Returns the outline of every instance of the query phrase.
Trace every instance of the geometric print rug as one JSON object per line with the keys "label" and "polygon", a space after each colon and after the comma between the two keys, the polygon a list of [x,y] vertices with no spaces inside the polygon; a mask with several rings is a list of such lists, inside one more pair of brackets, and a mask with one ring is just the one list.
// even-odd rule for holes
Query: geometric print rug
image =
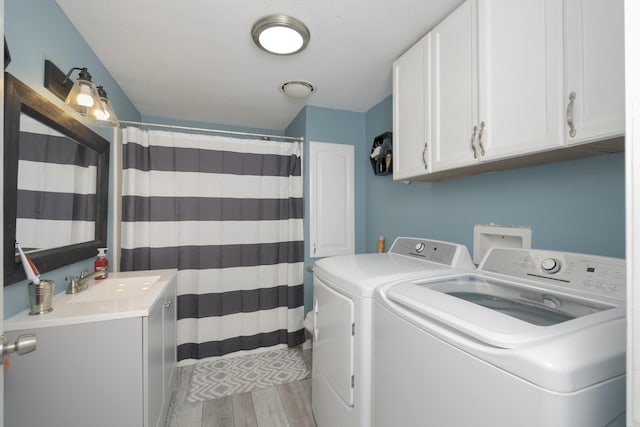
{"label": "geometric print rug", "polygon": [[186,398],[186,402],[195,403],[215,399],[253,390],[301,380],[309,377],[310,372],[301,355],[300,350],[293,348],[284,348],[247,355],[199,363],[194,366]]}

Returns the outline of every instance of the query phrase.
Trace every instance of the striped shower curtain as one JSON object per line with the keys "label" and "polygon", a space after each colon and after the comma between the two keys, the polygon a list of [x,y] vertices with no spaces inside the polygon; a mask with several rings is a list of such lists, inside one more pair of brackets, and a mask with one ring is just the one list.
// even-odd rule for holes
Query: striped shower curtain
{"label": "striped shower curtain", "polygon": [[126,128],[123,140],[123,193],[121,266],[124,271],[171,268],[178,268],[178,360],[194,360],[275,345],[297,346],[304,341],[303,316],[303,212],[300,144]]}

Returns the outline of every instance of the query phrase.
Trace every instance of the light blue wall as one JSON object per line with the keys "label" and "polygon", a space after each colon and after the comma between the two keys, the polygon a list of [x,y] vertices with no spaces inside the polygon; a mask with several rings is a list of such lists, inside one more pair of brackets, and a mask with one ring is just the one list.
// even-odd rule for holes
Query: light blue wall
{"label": "light blue wall", "polygon": [[[374,176],[372,170],[367,170],[366,191],[367,250],[372,252],[379,234],[385,235],[388,245],[398,236],[419,236],[456,242],[466,245],[471,252],[473,245],[473,225],[493,222],[497,224],[532,226],[532,247],[619,257],[625,257],[624,153],[621,153],[472,176],[431,183],[414,182],[408,185],[392,180],[392,176]],[[390,97],[371,109],[366,115],[367,142],[376,135],[392,129],[392,105]]]}
{"label": "light blue wall", "polygon": [[[354,145],[355,165],[355,238],[356,252],[363,252],[365,248],[366,234],[366,207],[365,182],[367,162],[367,153],[365,145],[365,114],[343,110],[336,110],[312,106],[308,106],[303,109],[286,129],[284,134],[292,136],[305,136],[303,161],[304,181],[304,194],[309,195],[308,163],[309,141]],[[304,277],[305,301],[305,313],[312,308],[312,292],[313,278],[312,273],[305,270]],[[305,197],[304,205],[305,213],[304,230],[305,242],[309,242],[309,225],[308,221],[309,203],[308,197]],[[308,243],[305,243],[305,266],[312,266],[315,259],[310,258]]]}
{"label": "light blue wall", "polygon": [[[5,0],[5,35],[12,59],[7,71],[61,107],[64,103],[43,87],[44,71],[44,60],[49,59],[65,72],[72,67],[87,67],[92,75],[94,81],[104,86],[119,118],[131,120],[140,120],[140,114],[106,69],[58,6],[53,0]],[[4,317],[7,318],[29,306],[27,291],[27,281],[22,281],[4,288]],[[93,270],[93,258],[42,275],[46,278],[55,280],[57,293],[65,289],[64,277],[72,274],[76,275],[84,268]],[[113,196],[110,192],[109,199],[108,240],[107,244],[111,248],[111,237],[113,226]],[[113,142],[113,129],[95,128],[93,129],[108,140]],[[112,170],[110,170],[110,182],[112,182]],[[113,165],[113,151],[110,164]]]}

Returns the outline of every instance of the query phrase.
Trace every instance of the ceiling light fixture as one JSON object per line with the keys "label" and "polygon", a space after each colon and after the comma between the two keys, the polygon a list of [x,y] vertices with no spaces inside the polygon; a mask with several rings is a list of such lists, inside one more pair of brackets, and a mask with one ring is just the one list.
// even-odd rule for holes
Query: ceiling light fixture
{"label": "ceiling light fixture", "polygon": [[297,19],[286,15],[271,15],[258,20],[253,26],[251,31],[252,37],[257,46],[268,52],[279,55],[288,55],[298,53],[305,49],[310,39],[310,33],[306,25]]}
{"label": "ceiling light fixture", "polygon": [[314,86],[310,83],[305,81],[290,81],[283,83],[280,87],[281,92],[290,97],[300,99],[305,98],[311,95],[316,90]]}

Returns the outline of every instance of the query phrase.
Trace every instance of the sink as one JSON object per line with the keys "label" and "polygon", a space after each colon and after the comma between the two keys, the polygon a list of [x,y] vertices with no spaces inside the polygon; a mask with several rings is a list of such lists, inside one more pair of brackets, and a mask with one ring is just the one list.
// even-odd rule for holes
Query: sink
{"label": "sink", "polygon": [[111,300],[116,300],[136,298],[144,295],[151,289],[161,276],[155,275],[153,276],[130,277],[122,278],[110,278],[90,282],[89,288],[71,297],[68,303],[81,303]]}

